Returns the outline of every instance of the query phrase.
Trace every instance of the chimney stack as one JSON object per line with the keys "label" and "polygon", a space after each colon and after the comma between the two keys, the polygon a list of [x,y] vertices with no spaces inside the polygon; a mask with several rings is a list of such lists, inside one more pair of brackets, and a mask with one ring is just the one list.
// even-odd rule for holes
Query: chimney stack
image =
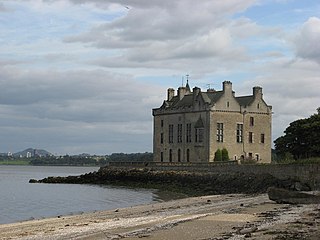
{"label": "chimney stack", "polygon": [[167,101],[169,101],[174,97],[175,91],[173,88],[169,88],[167,91]]}

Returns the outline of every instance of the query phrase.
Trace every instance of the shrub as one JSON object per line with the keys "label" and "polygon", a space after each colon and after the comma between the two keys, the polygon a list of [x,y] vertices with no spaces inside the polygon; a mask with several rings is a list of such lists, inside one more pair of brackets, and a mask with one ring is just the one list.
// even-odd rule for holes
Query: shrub
{"label": "shrub", "polygon": [[221,154],[222,152],[222,161],[229,161],[230,159],[228,154],[228,150],[225,148],[223,148]]}
{"label": "shrub", "polygon": [[215,153],[214,161],[222,161],[222,152],[219,148]]}

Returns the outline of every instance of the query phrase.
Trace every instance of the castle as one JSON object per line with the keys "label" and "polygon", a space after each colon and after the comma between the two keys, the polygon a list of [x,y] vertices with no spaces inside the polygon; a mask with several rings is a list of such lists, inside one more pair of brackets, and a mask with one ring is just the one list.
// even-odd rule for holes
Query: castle
{"label": "castle", "polygon": [[163,103],[161,107],[153,109],[154,123],[153,150],[155,162],[213,162],[217,150],[227,149],[230,160],[251,159],[259,163],[267,163],[271,162],[271,132],[272,108],[264,101],[261,87],[253,87],[253,91],[252,95],[236,97],[230,81],[223,81],[223,91],[216,91],[212,88],[203,93],[200,88],[196,87],[191,90],[187,81],[186,87],[179,87],[175,96],[175,89],[169,88],[167,92],[167,98]]}

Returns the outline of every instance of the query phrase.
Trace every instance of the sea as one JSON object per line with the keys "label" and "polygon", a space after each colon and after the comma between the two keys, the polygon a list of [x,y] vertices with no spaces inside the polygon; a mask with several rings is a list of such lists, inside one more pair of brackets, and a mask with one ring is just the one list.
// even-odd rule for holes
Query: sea
{"label": "sea", "polygon": [[79,214],[90,212],[120,208],[162,201],[161,197],[157,194],[157,190],[143,189],[136,189],[121,187],[116,187],[105,185],[71,184],[55,184],[29,183],[29,179],[42,179],[49,176],[62,176],[77,175],[97,171],[99,167],[42,166],[10,166],[0,165],[0,224],[10,223],[28,220]]}

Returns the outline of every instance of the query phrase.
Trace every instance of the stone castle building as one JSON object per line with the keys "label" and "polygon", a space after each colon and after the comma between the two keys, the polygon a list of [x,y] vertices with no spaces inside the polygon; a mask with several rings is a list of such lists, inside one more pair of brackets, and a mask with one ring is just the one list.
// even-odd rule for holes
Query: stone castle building
{"label": "stone castle building", "polygon": [[161,107],[153,109],[154,123],[154,132],[153,143],[154,161],[159,162],[213,162],[216,150],[226,148],[228,151],[230,160],[252,159],[260,163],[267,163],[271,162],[271,131],[272,109],[263,99],[262,87],[253,87],[253,95],[236,97],[230,81],[224,81],[222,91],[216,91],[212,89],[202,92],[200,88],[196,87],[191,90],[187,81],[186,87],[179,87],[176,96],[174,89],[169,88],[167,94],[167,98],[163,103]]}

